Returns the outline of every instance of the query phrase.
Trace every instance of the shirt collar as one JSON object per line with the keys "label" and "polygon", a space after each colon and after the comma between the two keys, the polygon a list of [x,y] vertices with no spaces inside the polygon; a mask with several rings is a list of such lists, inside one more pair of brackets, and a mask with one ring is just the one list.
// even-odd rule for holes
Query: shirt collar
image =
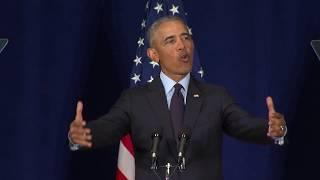
{"label": "shirt collar", "polygon": [[[169,77],[161,71],[160,74],[160,78],[164,87],[166,95],[169,91],[172,90],[173,87],[177,82],[176,82]],[[182,85],[184,89],[185,92],[187,92],[190,80],[190,73],[189,73],[182,79],[181,79],[178,83]]]}

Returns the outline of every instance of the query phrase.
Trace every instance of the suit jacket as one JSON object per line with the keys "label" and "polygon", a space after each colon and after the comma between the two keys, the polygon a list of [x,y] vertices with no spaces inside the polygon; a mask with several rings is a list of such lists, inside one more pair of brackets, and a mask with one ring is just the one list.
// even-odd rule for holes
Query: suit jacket
{"label": "suit jacket", "polygon": [[[191,77],[189,85],[185,110],[184,121],[184,127],[190,127],[192,132],[186,152],[186,168],[183,172],[177,171],[172,175],[172,179],[195,180],[199,179],[204,180],[223,180],[222,172],[221,152],[223,137],[223,132],[239,139],[255,143],[270,143],[271,139],[266,136],[268,128],[267,120],[252,117],[238,106],[224,88],[195,80]],[[150,170],[151,160],[150,150],[152,142],[151,135],[158,129],[162,129],[162,139],[159,145],[159,165],[164,165],[168,162],[175,165],[177,158],[177,145],[172,126],[166,98],[163,85],[160,78],[156,78],[152,83],[144,86],[132,88],[124,91],[119,99],[107,114],[95,121],[88,123],[88,127],[92,130],[92,140],[94,148],[111,144],[119,141],[120,137],[127,133],[131,133],[135,152],[135,178],[138,180],[147,180],[158,179],[152,170]],[[157,172],[164,180],[164,168],[159,168]]]}

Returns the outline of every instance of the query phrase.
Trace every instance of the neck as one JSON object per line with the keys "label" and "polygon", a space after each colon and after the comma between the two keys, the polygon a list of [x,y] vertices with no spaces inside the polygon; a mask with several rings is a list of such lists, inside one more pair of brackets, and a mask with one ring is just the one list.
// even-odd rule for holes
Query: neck
{"label": "neck", "polygon": [[163,73],[169,78],[177,83],[179,82],[189,74],[190,73],[184,74],[169,74],[163,71],[161,72]]}
{"label": "neck", "polygon": [[167,76],[169,77],[173,80],[178,83],[178,82],[182,80],[186,75],[176,75],[172,76]]}
{"label": "neck", "polygon": [[180,81],[188,74],[180,75],[169,75],[165,73],[168,77],[178,83]]}

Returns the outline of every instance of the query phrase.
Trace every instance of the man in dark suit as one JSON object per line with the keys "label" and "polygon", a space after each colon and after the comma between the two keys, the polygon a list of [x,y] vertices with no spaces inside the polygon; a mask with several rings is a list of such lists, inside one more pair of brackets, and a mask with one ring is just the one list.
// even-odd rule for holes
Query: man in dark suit
{"label": "man in dark suit", "polygon": [[[150,27],[148,32],[150,48],[147,53],[152,60],[160,64],[161,70],[160,76],[151,83],[147,85],[126,90],[108,113],[97,120],[86,124],[82,116],[83,105],[78,101],[76,116],[70,126],[69,137],[72,143],[85,148],[94,148],[108,145],[118,141],[125,133],[131,133],[135,152],[135,164],[136,170],[135,177],[139,180],[143,179],[149,180],[158,178],[150,169],[151,162],[150,149],[152,142],[151,135],[156,131],[160,133],[162,137],[159,145],[158,156],[159,154],[158,164],[163,166],[167,163],[176,164],[177,156],[178,135],[180,130],[186,127],[192,132],[185,155],[186,168],[183,172],[177,171],[172,175],[172,179],[188,179],[192,180],[199,179],[222,180],[221,151],[223,132],[239,139],[255,143],[267,144],[284,137],[286,131],[284,117],[275,111],[271,97],[267,97],[267,106],[269,111],[268,120],[252,117],[238,106],[224,88],[195,80],[190,75],[192,67],[194,46],[192,38],[184,22],[176,17],[165,17],[158,20]],[[159,169],[159,175],[165,175],[164,170]]]}

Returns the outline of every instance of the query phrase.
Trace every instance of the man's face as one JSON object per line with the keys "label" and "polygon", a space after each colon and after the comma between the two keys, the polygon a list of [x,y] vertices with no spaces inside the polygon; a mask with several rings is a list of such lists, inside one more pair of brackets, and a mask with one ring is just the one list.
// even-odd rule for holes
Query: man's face
{"label": "man's face", "polygon": [[148,50],[148,54],[151,59],[159,63],[163,72],[168,76],[176,81],[182,80],[181,79],[192,70],[193,58],[193,54],[194,46],[192,38],[188,31],[186,27],[182,22],[178,21],[169,21],[161,24],[155,31],[153,35],[154,36],[153,41],[153,47]]}

